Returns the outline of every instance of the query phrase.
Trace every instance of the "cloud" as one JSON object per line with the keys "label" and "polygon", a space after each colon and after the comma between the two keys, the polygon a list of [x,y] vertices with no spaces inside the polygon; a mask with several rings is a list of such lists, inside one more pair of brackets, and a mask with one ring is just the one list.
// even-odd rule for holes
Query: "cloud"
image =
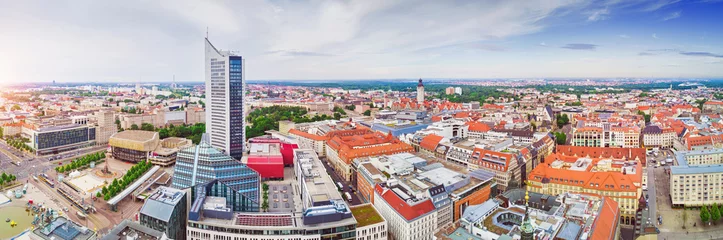
{"label": "cloud", "polygon": [[679,2],[682,0],[653,0],[655,1],[650,1],[643,9],[643,11],[647,11],[649,12],[658,10],[674,4]]}
{"label": "cloud", "polygon": [[691,56],[710,57],[719,58],[723,58],[723,55],[720,54],[716,54],[708,52],[686,52],[684,51],[679,53],[682,55]]}
{"label": "cloud", "polygon": [[547,47],[547,44],[545,42],[541,42],[540,44],[539,42],[539,46]]}
{"label": "cloud", "polygon": [[623,34],[618,36],[621,38],[627,39],[631,37],[630,36]]}
{"label": "cloud", "polygon": [[659,38],[656,33],[653,33],[652,36],[652,38],[656,39],[660,39]]}
{"label": "cloud", "polygon": [[607,18],[610,13],[610,12],[607,7],[606,8],[600,9],[589,12],[590,15],[589,16],[587,19],[587,21],[598,21],[607,19]]}
{"label": "cloud", "polygon": [[333,56],[335,55],[325,53],[315,52],[306,51],[294,50],[276,50],[272,51],[267,51],[268,54],[275,54],[284,56],[297,57],[309,57],[328,56]]}
{"label": "cloud", "polygon": [[469,47],[471,48],[489,51],[493,51],[497,52],[506,51],[506,49],[505,47],[493,44],[480,43],[476,43],[474,44],[470,44]]}
{"label": "cloud", "polygon": [[657,55],[657,54],[646,52],[640,52],[639,54],[638,52],[638,56],[650,56]]}
{"label": "cloud", "polygon": [[596,49],[598,45],[592,44],[575,43],[571,43],[560,47],[562,48],[576,50],[594,50]]}
{"label": "cloud", "polygon": [[[354,77],[400,77],[413,75],[421,69],[395,66],[417,66],[420,54],[440,54],[444,56],[456,56],[443,51],[464,51],[460,49],[444,49],[438,47],[474,43],[481,43],[473,47],[487,51],[503,51],[507,49],[492,42],[540,32],[562,19],[561,13],[571,9],[583,9],[588,3],[572,0],[526,1],[519,2],[500,0],[456,2],[448,1],[377,0],[321,1],[283,1],[245,0],[242,5],[232,1],[199,2],[194,0],[162,1],[151,2],[136,0],[108,3],[59,0],[51,3],[29,2],[15,2],[3,3],[0,19],[0,29],[14,38],[0,38],[0,50],[6,58],[0,58],[0,81],[11,79],[34,81],[105,81],[114,80],[134,82],[141,76],[148,81],[169,79],[174,73],[179,81],[204,80],[203,64],[198,63],[204,58],[203,39],[209,26],[209,39],[217,48],[236,50],[247,58],[248,79],[334,79]],[[60,62],[44,67],[44,71],[33,71],[37,53],[49,59],[56,59]],[[437,69],[450,67],[453,57],[438,63]],[[419,53],[419,49],[432,49],[439,52]],[[88,63],[87,59],[104,59],[103,63],[99,62]],[[313,61],[295,60],[305,57],[314,57]],[[48,41],[48,35],[53,35],[52,45]]]}
{"label": "cloud", "polygon": [[679,49],[669,48],[664,48],[660,49],[651,49],[645,50],[648,52],[680,52],[680,50]]}
{"label": "cloud", "polygon": [[683,11],[675,11],[677,12],[673,12],[668,15],[661,20],[666,21],[674,19],[681,17],[681,12]]}

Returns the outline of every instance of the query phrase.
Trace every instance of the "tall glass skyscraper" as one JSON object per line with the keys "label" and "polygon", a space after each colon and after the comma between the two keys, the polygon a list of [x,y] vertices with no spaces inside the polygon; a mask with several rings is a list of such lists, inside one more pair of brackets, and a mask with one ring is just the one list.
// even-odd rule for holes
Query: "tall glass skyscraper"
{"label": "tall glass skyscraper", "polygon": [[215,48],[206,37],[205,42],[205,69],[206,97],[206,133],[210,134],[210,144],[228,154],[236,159],[241,159],[244,150],[245,136],[245,125],[243,109],[244,85],[245,78],[244,65],[244,59],[238,54],[232,51],[221,51]]}
{"label": "tall glass skyscraper", "polygon": [[209,145],[209,139],[208,134],[204,134],[200,143],[196,146],[184,149],[178,152],[172,180],[172,188],[183,189],[195,186],[199,184],[205,184],[216,180],[244,197],[254,202],[258,202],[259,196],[260,176],[257,172],[235,159]]}

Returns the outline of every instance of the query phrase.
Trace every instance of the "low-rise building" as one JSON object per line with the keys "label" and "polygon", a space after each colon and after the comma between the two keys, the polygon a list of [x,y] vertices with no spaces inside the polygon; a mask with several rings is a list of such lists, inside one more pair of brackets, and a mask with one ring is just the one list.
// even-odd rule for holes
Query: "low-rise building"
{"label": "low-rise building", "polygon": [[55,240],[55,239],[72,240],[93,240],[98,238],[97,233],[90,229],[72,221],[65,217],[61,216],[54,219],[50,222],[41,227],[35,228],[31,234],[30,239]]}
{"label": "low-rise building", "polygon": [[580,239],[603,240],[615,240],[620,238],[620,225],[616,220],[619,216],[619,209],[617,203],[610,198],[593,194],[566,193],[556,196],[531,192],[527,193],[520,189],[515,189],[504,193],[496,199],[491,199],[481,204],[470,206],[465,212],[458,225],[451,226],[442,229],[435,234],[436,238],[441,240],[462,239],[472,240],[503,239],[554,239],[565,240]]}
{"label": "low-rise building", "polygon": [[[528,191],[551,195],[557,195],[568,192],[587,193],[610,197],[619,204],[621,215],[620,222],[627,225],[634,224],[635,214],[639,207],[639,201],[642,196],[642,164],[640,160],[629,156],[611,157],[604,157],[585,155],[566,155],[558,152],[547,157],[544,164],[539,164],[528,176]],[[623,148],[610,148],[611,151]]]}
{"label": "low-rise building", "polygon": [[141,162],[151,158],[152,153],[158,146],[160,142],[158,133],[156,132],[139,130],[128,130],[114,134],[109,140],[109,144],[113,158],[129,162]]}
{"label": "low-rise building", "polygon": [[356,239],[363,240],[383,240],[388,239],[387,227],[387,223],[385,219],[377,212],[371,204],[365,204],[349,207],[353,215],[357,222],[356,233]]}
{"label": "low-rise building", "polygon": [[132,239],[146,239],[167,240],[169,239],[167,235],[163,232],[149,228],[129,219],[125,219],[120,223],[112,228],[108,234],[105,235],[100,239],[105,240],[125,240],[129,238]]}
{"label": "low-rise building", "polygon": [[186,239],[187,200],[186,193],[181,190],[161,186],[152,194],[146,199],[144,204],[139,213],[139,219],[141,225],[164,233],[168,238],[176,240],[182,240]]}
{"label": "low-rise building", "polygon": [[645,127],[642,131],[643,146],[648,149],[653,148],[670,149],[673,147],[674,141],[676,137],[676,132],[671,128],[662,128],[658,126],[654,125],[650,125]]}

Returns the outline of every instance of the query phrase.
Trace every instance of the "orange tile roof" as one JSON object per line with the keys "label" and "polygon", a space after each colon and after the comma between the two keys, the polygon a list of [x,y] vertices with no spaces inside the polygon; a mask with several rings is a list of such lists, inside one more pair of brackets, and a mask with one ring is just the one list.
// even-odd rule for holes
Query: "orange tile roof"
{"label": "orange tile roof", "polygon": [[[503,153],[489,150],[480,148],[475,148],[472,155],[471,159],[472,163],[480,167],[506,172],[510,164],[510,162],[513,158],[513,155],[508,153]],[[500,166],[497,164],[492,164],[482,159],[486,156],[492,159],[496,159],[503,162],[504,166]]]}
{"label": "orange tile roof", "polygon": [[469,126],[468,129],[468,131],[479,132],[487,132],[491,130],[491,128],[486,124],[480,122],[474,121],[471,121],[464,123]]}
{"label": "orange tile roof", "polygon": [[585,157],[589,155],[592,158],[610,158],[621,159],[625,158],[629,160],[633,160],[637,159],[643,164],[645,164],[646,156],[646,152],[644,148],[617,148],[595,147],[574,146],[566,145],[558,145],[555,152],[565,156],[570,156]]}
{"label": "orange tile roof", "polygon": [[327,146],[333,150],[337,151],[339,158],[348,164],[354,159],[361,157],[374,156],[410,152],[414,150],[412,146],[400,141],[392,135],[373,131],[367,128],[362,129],[333,131],[327,134],[329,138],[326,142]]}
{"label": "orange tile roof", "polygon": [[688,150],[692,150],[692,147],[697,146],[707,145],[711,145],[716,142],[721,143],[723,143],[723,135],[714,135],[712,136],[705,136],[687,137],[686,140],[688,148]]}
{"label": "orange tile roof", "polygon": [[611,198],[603,195],[602,200],[602,205],[599,214],[595,220],[592,226],[592,232],[590,235],[590,240],[614,240],[616,235],[617,226],[619,223],[620,213],[618,203]]}
{"label": "orange tile roof", "polygon": [[[539,165],[532,170],[528,177],[530,181],[546,183],[554,183],[582,187],[586,189],[593,189],[605,191],[614,191],[637,192],[636,184],[642,183],[642,167],[641,163],[637,163],[635,173],[636,174],[624,173],[617,171],[608,171],[610,172],[601,171],[591,172],[592,167],[601,159],[594,159],[590,167],[584,171],[571,170],[562,168],[552,168],[550,165],[555,159],[570,162],[578,158],[561,157],[557,154],[553,154],[547,157],[544,163]],[[632,198],[638,198],[635,196],[629,196]],[[552,155],[552,159],[548,158]]]}
{"label": "orange tile roof", "polygon": [[328,140],[328,137],[326,136],[318,135],[309,133],[295,129],[291,129],[290,131],[289,129],[289,134],[291,134],[306,138],[316,141],[324,141]]}
{"label": "orange tile roof", "polygon": [[435,134],[432,134],[425,136],[420,143],[420,147],[421,147],[429,151],[434,151],[437,147],[439,143],[443,138],[444,137]]}

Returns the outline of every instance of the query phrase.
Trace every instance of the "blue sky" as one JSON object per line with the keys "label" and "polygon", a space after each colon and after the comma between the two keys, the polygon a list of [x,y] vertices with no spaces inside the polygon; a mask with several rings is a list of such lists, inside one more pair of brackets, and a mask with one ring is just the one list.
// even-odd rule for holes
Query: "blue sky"
{"label": "blue sky", "polygon": [[680,1],[676,0],[549,0],[543,1],[521,0],[429,1],[402,0],[328,1],[256,0],[234,1],[144,1],[100,2],[87,0],[46,2],[29,0],[6,2],[0,10],[0,27],[5,32],[0,38],[0,82],[31,81],[35,82],[64,81],[128,82],[169,81],[174,74],[179,81],[203,81],[203,38],[208,27],[210,40],[219,48],[238,50],[246,59],[246,79],[346,79],[411,78],[608,78],[623,77],[646,78],[723,78],[723,1],[703,0]]}

